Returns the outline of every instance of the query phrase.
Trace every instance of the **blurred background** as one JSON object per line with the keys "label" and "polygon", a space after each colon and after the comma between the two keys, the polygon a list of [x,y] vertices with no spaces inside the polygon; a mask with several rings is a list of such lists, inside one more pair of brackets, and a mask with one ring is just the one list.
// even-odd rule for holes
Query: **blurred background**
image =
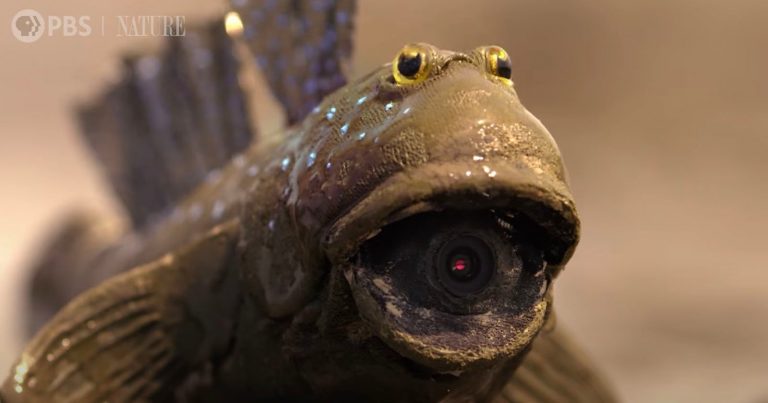
{"label": "blurred background", "polygon": [[[515,85],[525,105],[549,127],[565,156],[583,224],[583,238],[572,261],[556,285],[559,320],[601,366],[624,401],[631,402],[768,402],[768,215],[765,210],[768,185],[768,3],[763,0],[647,0],[639,3],[604,0],[361,1],[358,8],[354,72],[355,76],[389,60],[405,42],[426,41],[448,49],[468,49],[491,43],[505,47],[513,57]],[[62,214],[77,207],[116,212],[115,204],[79,138],[70,114],[73,104],[95,93],[116,72],[119,53],[151,46],[158,40],[94,35],[87,37],[47,37],[28,45],[11,36],[9,24],[18,10],[31,7],[45,15],[104,16],[113,20],[119,15],[184,15],[189,22],[226,11],[224,0],[173,1],[119,0],[109,2],[5,0],[0,8],[2,62],[0,66],[0,288],[0,368],[8,368],[22,344],[23,299],[29,273],[24,270]]]}

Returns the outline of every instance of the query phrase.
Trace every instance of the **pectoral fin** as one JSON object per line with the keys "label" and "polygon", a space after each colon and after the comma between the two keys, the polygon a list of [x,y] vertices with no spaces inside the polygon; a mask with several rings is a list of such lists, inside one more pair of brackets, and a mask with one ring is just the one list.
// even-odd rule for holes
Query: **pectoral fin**
{"label": "pectoral fin", "polygon": [[574,345],[562,330],[556,328],[550,331],[544,331],[535,339],[531,350],[498,397],[492,401],[496,403],[512,402],[517,403],[558,403],[562,402],[581,403],[611,403],[616,401],[615,397],[591,364],[590,360]]}
{"label": "pectoral fin", "polygon": [[81,402],[166,401],[192,375],[225,352],[232,332],[233,320],[239,301],[237,271],[233,266],[238,227],[234,222],[216,228],[202,240],[149,264],[134,269],[84,293],[61,310],[29,343],[0,389],[3,402]]}

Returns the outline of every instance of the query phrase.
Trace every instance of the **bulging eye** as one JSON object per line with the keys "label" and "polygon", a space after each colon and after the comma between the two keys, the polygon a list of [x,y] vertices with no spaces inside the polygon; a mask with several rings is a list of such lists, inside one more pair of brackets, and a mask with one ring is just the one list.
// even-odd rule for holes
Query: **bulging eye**
{"label": "bulging eye", "polygon": [[486,69],[491,74],[502,79],[506,84],[511,84],[511,75],[512,71],[511,66],[511,62],[508,53],[503,48],[496,46],[489,46],[484,49],[484,56],[486,63]]}
{"label": "bulging eye", "polygon": [[429,76],[432,65],[432,50],[428,46],[420,44],[409,44],[402,49],[395,58],[392,65],[392,72],[396,83],[402,85],[416,84],[423,81]]}

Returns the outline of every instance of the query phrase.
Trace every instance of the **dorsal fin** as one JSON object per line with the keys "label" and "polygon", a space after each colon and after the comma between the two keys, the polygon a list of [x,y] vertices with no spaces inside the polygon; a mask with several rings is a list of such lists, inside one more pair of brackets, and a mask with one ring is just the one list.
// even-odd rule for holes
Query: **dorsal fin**
{"label": "dorsal fin", "polygon": [[[168,210],[201,182],[213,170],[220,167],[250,144],[254,135],[246,95],[238,82],[239,62],[234,40],[227,34],[223,18],[213,23],[186,29],[186,36],[169,38],[160,54],[126,57],[121,79],[94,102],[80,109],[79,114],[82,131],[104,168],[112,186],[124,205],[135,227],[140,227]],[[285,110],[289,125],[299,121],[327,95],[346,83],[344,71],[351,54],[352,17],[355,9],[355,0],[232,0],[232,5],[242,20],[244,39],[266,78],[270,88]]]}
{"label": "dorsal fin", "polygon": [[253,136],[247,113],[247,100],[238,83],[239,64],[232,41],[226,33],[222,20],[200,27],[187,28],[185,36],[169,38],[160,54],[126,58],[120,81],[93,103],[81,108],[79,115],[85,137],[103,166],[115,191],[125,206],[135,226],[140,226],[169,208],[202,181],[210,171],[223,165],[234,155],[248,146]]}
{"label": "dorsal fin", "polygon": [[289,125],[300,121],[327,95],[346,83],[345,70],[350,58],[352,49],[353,16],[355,11],[355,0],[230,0],[234,10],[238,12],[243,22],[245,40],[256,58],[256,62],[264,72],[270,88],[284,108]]}

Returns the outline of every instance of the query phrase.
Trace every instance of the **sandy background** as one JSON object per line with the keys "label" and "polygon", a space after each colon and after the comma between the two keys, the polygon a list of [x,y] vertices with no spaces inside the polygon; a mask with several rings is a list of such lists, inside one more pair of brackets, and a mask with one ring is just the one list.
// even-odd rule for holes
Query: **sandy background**
{"label": "sandy background", "polygon": [[[423,2],[392,0],[386,2],[362,1],[357,18],[358,30],[355,64],[357,75],[391,58],[404,42],[427,41],[445,48],[466,49],[490,42],[504,46],[512,55],[517,89],[526,105],[550,128],[564,152],[584,226],[582,244],[558,283],[559,319],[601,364],[623,398],[630,402],[755,402],[768,400],[768,270],[766,197],[768,192],[768,3],[763,0],[652,0],[640,2],[544,0]],[[0,8],[0,97],[0,311],[0,368],[7,367],[19,348],[22,290],[28,275],[23,269],[58,216],[75,205],[107,210],[115,209],[93,164],[78,139],[69,112],[73,102],[94,92],[116,69],[116,56],[121,50],[141,48],[153,41],[94,35],[86,38],[45,38],[34,44],[20,44],[10,34],[10,20],[19,9],[32,7],[47,15],[84,15],[114,17],[118,15],[185,15],[189,19],[225,10],[219,0],[167,2],[124,0],[110,2],[5,0]]]}

